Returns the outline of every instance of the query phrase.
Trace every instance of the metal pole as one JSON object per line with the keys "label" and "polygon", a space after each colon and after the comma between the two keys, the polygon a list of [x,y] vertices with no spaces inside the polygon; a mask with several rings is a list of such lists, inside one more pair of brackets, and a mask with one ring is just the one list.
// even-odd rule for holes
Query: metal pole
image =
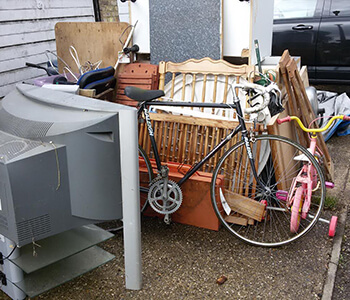
{"label": "metal pole", "polygon": [[123,215],[124,252],[125,268],[125,284],[127,289],[138,290],[142,288],[141,242],[140,198],[138,163],[138,156],[137,111],[134,109],[124,109],[119,115],[120,149],[121,168]]}

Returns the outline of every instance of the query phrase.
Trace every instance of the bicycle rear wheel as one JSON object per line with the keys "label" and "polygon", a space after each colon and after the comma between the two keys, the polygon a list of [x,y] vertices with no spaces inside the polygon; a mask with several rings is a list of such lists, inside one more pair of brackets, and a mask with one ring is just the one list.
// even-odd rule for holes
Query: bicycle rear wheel
{"label": "bicycle rear wheel", "polygon": [[140,208],[142,213],[145,209],[147,205],[148,201],[147,201],[149,186],[150,182],[154,179],[154,175],[151,163],[144,149],[140,146],[138,146],[139,156],[139,167],[140,199]]}
{"label": "bicycle rear wheel", "polygon": [[[303,236],[310,231],[319,218],[325,198],[325,181],[320,167],[318,163],[308,150],[296,143],[284,137],[269,135],[263,135],[250,139],[250,143],[258,177],[257,179],[253,176],[253,172],[244,142],[240,142],[231,147],[222,157],[214,170],[211,187],[212,204],[217,215],[224,227],[231,233],[247,243],[259,246],[274,247],[287,244]],[[287,203],[288,196],[289,196],[293,178],[297,176],[305,162],[293,158],[303,153],[315,169],[314,175],[316,180],[320,183],[318,190],[313,193],[309,213],[315,218],[300,219],[299,229],[295,232],[291,232],[290,228],[291,216],[291,210]]]}

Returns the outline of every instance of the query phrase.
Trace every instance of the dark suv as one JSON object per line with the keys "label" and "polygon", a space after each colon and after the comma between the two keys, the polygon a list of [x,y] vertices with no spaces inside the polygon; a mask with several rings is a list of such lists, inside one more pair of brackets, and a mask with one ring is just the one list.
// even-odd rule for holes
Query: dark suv
{"label": "dark suv", "polygon": [[287,48],[292,56],[300,56],[302,65],[308,66],[309,79],[313,82],[344,83],[350,83],[350,0],[275,0],[273,38],[272,55],[276,56],[280,56]]}

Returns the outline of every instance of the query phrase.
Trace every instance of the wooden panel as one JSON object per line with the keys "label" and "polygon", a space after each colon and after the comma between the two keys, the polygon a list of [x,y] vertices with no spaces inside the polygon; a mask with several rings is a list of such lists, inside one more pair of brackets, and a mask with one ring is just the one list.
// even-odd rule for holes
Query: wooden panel
{"label": "wooden panel", "polygon": [[43,64],[48,60],[44,54],[46,50],[56,51],[54,30],[54,26],[57,21],[94,21],[94,17],[93,4],[91,0],[78,0],[74,1],[66,0],[43,0],[37,1],[9,0],[0,0],[0,24],[1,28],[0,35],[0,97],[4,96],[14,88],[16,83],[47,74],[43,71],[25,67],[25,62],[32,62],[38,64]]}
{"label": "wooden panel", "polygon": [[227,202],[230,207],[233,211],[241,214],[245,216],[261,222],[263,216],[265,211],[265,205],[257,201],[241,195],[236,193],[231,192],[227,190],[225,190],[224,195]]}
{"label": "wooden panel", "polygon": [[71,6],[67,8],[60,8],[49,10],[41,10],[35,9],[31,10],[23,9],[19,9],[15,10],[10,13],[8,11],[0,10],[0,20],[9,22],[24,20],[26,20],[52,18],[74,17],[78,15],[83,16],[93,16],[93,11],[92,7],[73,7]]}
{"label": "wooden panel", "polygon": [[44,41],[46,42],[36,43],[28,47],[28,45],[22,45],[14,47],[3,48],[1,49],[1,53],[0,62],[4,62],[10,60],[16,60],[17,58],[21,58],[21,59],[35,55],[39,54],[43,54],[46,50],[54,51],[56,50],[56,46],[55,41]]}
{"label": "wooden panel", "polygon": [[[313,112],[305,90],[305,76],[303,81],[299,72],[296,61],[290,56],[288,50],[285,50],[279,63],[280,69],[282,76],[283,83],[285,87],[288,98],[287,109],[288,114],[299,117],[306,127],[316,118]],[[329,180],[332,180],[334,175],[333,164],[323,137],[322,134],[317,134],[318,138],[317,143],[324,155],[325,161],[324,165],[327,173],[326,176]],[[296,128],[297,138],[291,138],[297,141],[306,148],[310,145],[308,133],[302,131],[298,125],[291,122],[284,127],[290,127]],[[269,132],[273,134],[277,134],[279,130],[276,124],[268,128]],[[317,124],[313,123],[314,128],[318,128]],[[290,130],[288,134],[292,134]]]}
{"label": "wooden panel", "polygon": [[41,32],[50,31],[54,31],[54,27],[58,20],[61,22],[68,22],[66,21],[74,22],[81,21],[79,22],[92,21],[92,16],[77,16],[69,18],[49,19],[19,21],[15,23],[9,23],[5,22],[1,27],[0,37],[10,35],[15,35],[24,33]]}
{"label": "wooden panel", "polygon": [[[115,65],[117,58],[118,51],[122,50],[122,45],[119,40],[120,36],[129,25],[126,23],[113,23],[75,22],[77,23],[69,22],[62,23],[60,22],[56,24],[55,29],[57,49],[57,54],[65,60],[74,72],[79,72],[69,52],[69,46],[74,46],[78,53],[79,59],[81,64],[84,64],[86,61],[95,62],[102,60],[101,68]],[[63,67],[61,63],[59,63],[59,70],[61,71]]]}
{"label": "wooden panel", "polygon": [[38,77],[39,76],[45,76],[47,75],[45,71],[34,68],[22,68],[24,69],[20,71],[22,72],[18,72],[17,70],[13,70],[8,72],[0,73],[0,76],[1,86],[6,86],[6,85],[26,80]]}
{"label": "wooden panel", "polygon": [[[29,62],[37,64],[46,64],[47,58],[47,57],[43,52],[41,53],[37,53],[33,55],[22,57],[18,57],[18,58],[0,61],[0,73],[8,71],[21,69],[25,68],[29,68],[25,66],[26,62]],[[44,73],[43,69],[41,72]]]}
{"label": "wooden panel", "polygon": [[[39,1],[34,1],[12,0],[11,1],[5,0],[1,0],[0,2],[0,6],[2,10],[7,10],[28,9],[32,9],[42,7],[42,9],[46,9],[51,8],[51,9],[71,7],[91,7],[91,0],[73,0],[75,1],[67,0],[40,0],[41,4],[41,5],[35,3]],[[4,4],[2,3],[6,3],[6,5]]]}
{"label": "wooden panel", "polygon": [[[2,29],[0,33],[0,47],[18,45],[41,42],[55,39],[54,27],[58,20],[56,18],[51,20],[39,20],[35,22],[31,20],[27,21],[23,21],[13,24],[2,25]],[[75,18],[59,19],[60,22],[76,22],[78,21],[83,22],[92,21],[92,17],[91,16],[87,17],[79,17]]]}

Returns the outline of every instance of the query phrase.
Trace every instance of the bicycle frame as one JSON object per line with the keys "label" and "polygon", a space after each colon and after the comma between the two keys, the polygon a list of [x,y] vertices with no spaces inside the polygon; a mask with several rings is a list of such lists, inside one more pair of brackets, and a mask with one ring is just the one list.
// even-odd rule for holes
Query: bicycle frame
{"label": "bicycle frame", "polygon": [[[307,216],[310,208],[311,203],[311,199],[313,191],[318,188],[318,182],[316,182],[314,177],[315,173],[314,167],[307,160],[303,167],[295,178],[293,178],[292,184],[289,191],[288,202],[287,202],[289,207],[294,206],[294,197],[297,193],[297,186],[299,183],[302,190],[301,197],[304,197],[303,203],[301,211],[301,216],[304,220]],[[299,118],[295,116],[288,116],[282,119],[277,120],[278,124],[295,120],[303,131],[311,133],[310,140],[310,144],[308,150],[314,157],[316,152],[316,147],[317,133],[327,130],[336,119],[347,120],[350,118],[342,115],[338,115],[331,118],[323,128],[306,128]],[[299,160],[304,160],[302,156]],[[331,185],[326,183],[326,187]]]}
{"label": "bicycle frame", "polygon": [[183,102],[161,101],[144,101],[139,109],[138,114],[144,113],[147,127],[151,142],[151,145],[153,150],[158,172],[160,173],[162,167],[160,158],[154,135],[154,131],[152,126],[148,106],[162,106],[189,107],[232,108],[236,110],[238,117],[239,124],[218,144],[199,162],[193,165],[177,183],[180,186],[187,180],[197,171],[212,157],[234,137],[241,131],[243,141],[244,140],[253,174],[259,185],[263,186],[259,180],[255,166],[255,161],[252,154],[252,150],[249,141],[248,133],[243,116],[243,112],[239,102],[239,98],[234,94],[234,104],[210,103],[199,103]]}

